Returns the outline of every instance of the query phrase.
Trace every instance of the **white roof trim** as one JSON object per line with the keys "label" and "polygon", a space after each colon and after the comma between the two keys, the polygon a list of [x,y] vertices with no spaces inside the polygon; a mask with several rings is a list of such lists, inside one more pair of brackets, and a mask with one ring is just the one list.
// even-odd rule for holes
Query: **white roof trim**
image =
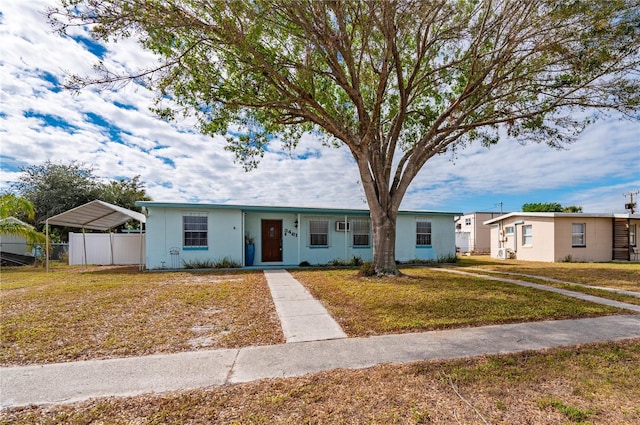
{"label": "white roof trim", "polygon": [[544,217],[553,218],[557,217],[592,218],[621,218],[640,219],[640,214],[620,213],[573,213],[551,212],[513,212],[482,222],[486,225],[490,225],[513,217]]}

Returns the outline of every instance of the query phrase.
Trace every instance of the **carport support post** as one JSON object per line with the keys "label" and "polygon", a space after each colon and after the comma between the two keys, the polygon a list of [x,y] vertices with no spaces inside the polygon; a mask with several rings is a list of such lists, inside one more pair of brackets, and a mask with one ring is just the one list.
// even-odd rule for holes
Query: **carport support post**
{"label": "carport support post", "polygon": [[85,229],[86,228],[82,227],[83,241],[83,261],[82,263],[84,268],[86,268],[87,260],[86,242],[85,233]]}
{"label": "carport support post", "polygon": [[49,270],[49,232],[48,217],[45,222],[46,238],[45,242],[46,244],[45,251],[46,249],[46,271],[48,274]]}

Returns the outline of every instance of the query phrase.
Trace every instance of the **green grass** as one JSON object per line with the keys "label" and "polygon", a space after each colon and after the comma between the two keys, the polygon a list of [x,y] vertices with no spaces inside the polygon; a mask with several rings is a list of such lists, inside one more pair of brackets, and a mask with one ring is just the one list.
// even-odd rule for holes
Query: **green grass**
{"label": "green grass", "polygon": [[621,313],[619,309],[574,299],[556,294],[496,281],[457,275],[427,268],[403,268],[404,278],[359,278],[354,270],[317,270],[295,271],[291,273],[328,307],[350,336],[360,336],[390,333],[420,331],[519,322],[585,317]]}

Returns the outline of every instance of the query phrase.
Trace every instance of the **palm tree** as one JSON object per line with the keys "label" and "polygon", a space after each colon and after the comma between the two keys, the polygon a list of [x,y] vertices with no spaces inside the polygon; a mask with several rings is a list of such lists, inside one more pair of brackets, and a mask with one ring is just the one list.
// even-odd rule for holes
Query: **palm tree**
{"label": "palm tree", "polygon": [[33,219],[35,215],[35,208],[29,201],[25,199],[12,194],[7,193],[0,196],[0,235],[7,235],[22,236],[26,238],[28,244],[31,245],[38,243],[45,243],[46,239],[45,235],[39,232],[32,226],[16,218],[15,216],[25,216],[30,219]]}

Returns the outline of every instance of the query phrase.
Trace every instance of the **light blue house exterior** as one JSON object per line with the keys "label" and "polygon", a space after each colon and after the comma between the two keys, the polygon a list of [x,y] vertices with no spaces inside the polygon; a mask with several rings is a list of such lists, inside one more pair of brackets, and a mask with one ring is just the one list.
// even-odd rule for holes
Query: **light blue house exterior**
{"label": "light blue house exterior", "polygon": [[[214,262],[227,258],[246,267],[295,266],[305,263],[313,265],[330,263],[335,260],[348,262],[356,257],[369,262],[373,257],[373,236],[368,210],[324,208],[250,206],[219,204],[170,203],[147,201],[140,201],[135,204],[142,207],[147,217],[146,226],[146,269],[181,268],[190,263]],[[456,255],[454,216],[461,214],[454,212],[412,211],[400,211],[397,221],[396,255],[398,261],[425,260],[435,260]],[[247,254],[246,243],[247,239],[253,239],[255,249],[253,263]]]}

